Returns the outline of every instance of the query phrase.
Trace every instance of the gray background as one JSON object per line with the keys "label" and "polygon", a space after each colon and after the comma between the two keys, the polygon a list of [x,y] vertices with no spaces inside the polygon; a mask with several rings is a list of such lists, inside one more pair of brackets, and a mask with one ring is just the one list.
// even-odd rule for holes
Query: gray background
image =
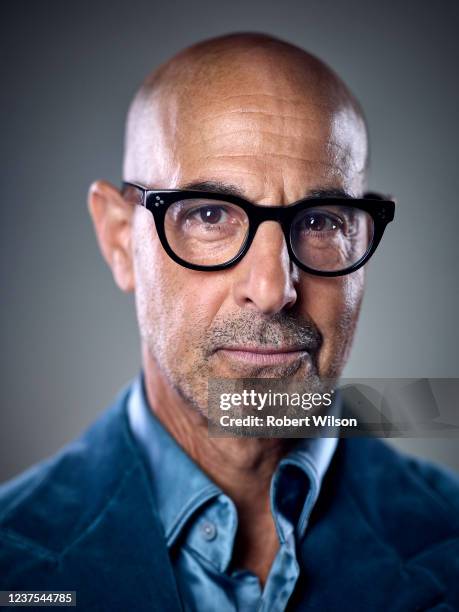
{"label": "gray background", "polygon": [[[457,111],[459,107],[457,68],[459,19],[457,2],[319,0],[230,2],[195,1],[107,3],[45,2],[13,2],[2,11],[1,98],[2,115],[1,300],[2,317],[0,453],[0,481],[59,448],[89,424],[138,370],[140,362],[133,299],[117,291],[98,251],[86,207],[87,187],[94,178],[104,177],[118,184],[121,177],[123,122],[130,97],[145,73],[184,46],[206,37],[236,30],[256,30],[272,33],[305,47],[327,61],[353,89],[366,110],[372,137],[372,188],[395,194],[399,202],[396,223],[390,226],[378,253],[369,265],[368,289],[351,360],[344,374],[351,377],[458,377],[458,224]],[[414,440],[403,443],[404,448],[459,469],[459,440]]]}

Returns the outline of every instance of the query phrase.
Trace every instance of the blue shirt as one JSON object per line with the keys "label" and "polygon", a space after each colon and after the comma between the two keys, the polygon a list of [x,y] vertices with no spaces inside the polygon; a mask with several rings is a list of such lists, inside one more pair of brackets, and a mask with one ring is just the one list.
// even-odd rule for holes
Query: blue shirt
{"label": "blue shirt", "polygon": [[280,612],[284,610],[298,580],[299,570],[296,554],[297,544],[305,534],[310,514],[319,494],[322,480],[336,447],[337,438],[321,438],[299,439],[292,450],[281,460],[272,478],[270,490],[271,509],[279,540],[279,547],[263,590],[257,576],[249,571],[234,567],[232,560],[238,521],[237,511],[234,503],[199,467],[173,438],[149,408],[143,382],[143,376],[139,376],[133,383],[128,402],[128,411],[130,426],[151,470],[153,493],[160,517],[183,605],[186,611]]}

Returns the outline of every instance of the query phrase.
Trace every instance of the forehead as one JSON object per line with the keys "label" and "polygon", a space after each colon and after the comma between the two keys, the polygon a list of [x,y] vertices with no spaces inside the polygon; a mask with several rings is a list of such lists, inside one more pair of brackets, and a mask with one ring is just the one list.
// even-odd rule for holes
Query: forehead
{"label": "forehead", "polygon": [[351,191],[359,190],[365,174],[367,148],[366,133],[363,121],[350,103],[338,95],[334,88],[298,75],[263,69],[259,73],[253,68],[238,72],[206,74],[206,78],[196,79],[186,87],[170,86],[159,91],[152,99],[147,110],[149,118],[142,135],[143,174],[142,179],[160,187],[177,187],[190,181],[215,179],[241,185],[255,199],[282,189],[287,199],[297,199],[299,189],[322,187],[343,187]]}

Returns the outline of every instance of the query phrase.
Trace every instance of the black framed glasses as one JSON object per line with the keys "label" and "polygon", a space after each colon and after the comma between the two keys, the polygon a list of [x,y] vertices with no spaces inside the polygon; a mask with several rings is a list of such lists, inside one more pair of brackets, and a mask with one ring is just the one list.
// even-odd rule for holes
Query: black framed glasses
{"label": "black framed glasses", "polygon": [[121,190],[126,201],[146,207],[153,215],[158,236],[164,249],[175,262],[187,268],[202,271],[224,270],[238,263],[249,250],[259,225],[265,221],[275,221],[281,224],[291,260],[301,269],[311,274],[334,277],[351,273],[365,264],[375,251],[382,237],[387,224],[394,219],[395,203],[375,193],[367,193],[363,198],[339,197],[315,197],[303,199],[286,206],[257,205],[236,195],[194,190],[153,190],[134,183],[124,182]]}

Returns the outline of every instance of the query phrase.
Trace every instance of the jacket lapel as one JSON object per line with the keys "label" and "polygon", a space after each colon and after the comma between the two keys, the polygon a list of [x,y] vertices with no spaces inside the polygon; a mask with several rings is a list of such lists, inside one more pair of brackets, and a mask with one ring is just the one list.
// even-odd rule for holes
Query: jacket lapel
{"label": "jacket lapel", "polygon": [[77,591],[77,603],[83,610],[146,610],[161,610],[174,611],[182,610],[170,560],[156,512],[152,504],[148,483],[142,466],[138,463],[124,478],[115,496],[111,499],[104,512],[97,520],[61,558],[59,573],[67,578],[68,588]]}
{"label": "jacket lapel", "polygon": [[120,395],[116,402],[74,447],[71,457],[83,456],[83,461],[72,459],[67,463],[65,481],[71,480],[77,492],[75,499],[80,509],[75,513],[82,517],[78,534],[66,532],[65,519],[59,512],[61,522],[59,539],[64,543],[54,565],[46,570],[52,585],[59,584],[61,589],[76,590],[77,604],[81,609],[102,611],[125,610],[147,611],[164,610],[174,612],[182,609],[174,575],[159,518],[152,496],[149,476],[140,453],[130,431],[126,411],[127,390]]}

